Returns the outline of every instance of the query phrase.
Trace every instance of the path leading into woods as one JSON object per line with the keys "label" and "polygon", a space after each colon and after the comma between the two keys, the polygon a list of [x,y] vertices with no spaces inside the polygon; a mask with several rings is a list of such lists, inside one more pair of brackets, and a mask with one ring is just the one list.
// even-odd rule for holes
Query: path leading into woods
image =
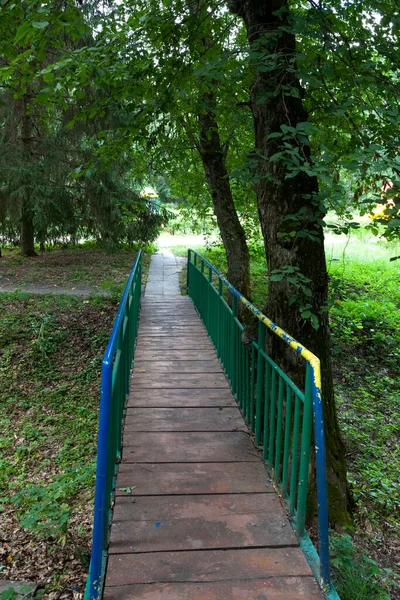
{"label": "path leading into woods", "polygon": [[168,251],[153,256],[141,311],[138,342],[124,431],[123,459],[119,469],[104,596],[105,600],[320,600],[323,596],[300,549],[284,509],[269,480],[204,327],[190,299],[179,294],[177,261]]}

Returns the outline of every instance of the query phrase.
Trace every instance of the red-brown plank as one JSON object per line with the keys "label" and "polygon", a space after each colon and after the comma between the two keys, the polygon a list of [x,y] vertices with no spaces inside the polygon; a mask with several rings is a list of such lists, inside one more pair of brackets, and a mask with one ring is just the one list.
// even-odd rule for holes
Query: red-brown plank
{"label": "red-brown plank", "polygon": [[297,545],[297,540],[285,515],[278,497],[274,494],[228,494],[224,495],[147,496],[143,497],[137,496],[133,504],[131,497],[116,497],[109,549],[110,554],[121,553],[233,548]]}
{"label": "red-brown plank", "polygon": [[133,374],[145,372],[151,377],[153,373],[222,373],[222,368],[218,360],[216,358],[214,360],[192,361],[176,360],[140,361],[135,359]]}
{"label": "red-brown plank", "polygon": [[234,461],[243,462],[260,460],[249,435],[242,432],[219,432],[183,433],[170,432],[152,433],[140,433],[126,431],[124,435],[123,456],[123,462],[157,463],[170,462],[230,462]]}
{"label": "red-brown plank", "polygon": [[238,408],[224,408],[222,411],[217,408],[128,408],[125,423],[125,431],[147,432],[164,431],[248,431]]}
{"label": "red-brown plank", "polygon": [[130,392],[128,399],[128,407],[208,407],[213,406],[220,407],[237,405],[230,389],[194,389],[190,390],[180,389],[140,389]]}
{"label": "red-brown plank", "polygon": [[167,336],[171,337],[184,336],[203,336],[208,337],[203,328],[195,327],[191,325],[185,328],[160,327],[148,328],[144,328],[141,332],[141,336],[146,339],[149,338],[165,337]]}
{"label": "red-brown plank", "polygon": [[323,596],[315,580],[311,577],[285,577],[260,580],[252,580],[244,582],[237,582],[158,584],[149,585],[143,584],[113,587],[105,587],[104,600],[244,600],[323,600]]}
{"label": "red-brown plank", "polygon": [[193,389],[218,388],[223,388],[230,389],[226,378],[223,373],[209,373],[205,374],[199,373],[171,373],[165,374],[154,371],[151,378],[148,374],[139,372],[134,374],[131,383],[131,389],[133,393],[140,388],[159,388],[185,389],[189,390]]}
{"label": "red-brown plank", "polygon": [[203,349],[212,351],[213,347],[210,341],[207,339],[193,341],[193,338],[171,337],[167,339],[159,338],[153,341],[149,338],[145,339],[140,339],[137,345],[137,351],[150,351],[154,349],[165,350],[185,350],[183,349],[191,350],[195,347],[197,349]]}
{"label": "red-brown plank", "polygon": [[310,568],[300,548],[284,547],[286,548],[270,548],[227,550],[171,552],[117,555],[110,555],[106,585],[110,586],[160,582],[169,583],[235,581],[261,579],[268,577],[301,576],[311,576]]}
{"label": "red-brown plank", "polygon": [[188,349],[183,350],[181,349],[163,349],[157,348],[147,349],[136,349],[135,354],[135,360],[162,360],[169,357],[172,360],[185,360],[189,361],[214,359],[216,356],[215,352],[212,346],[207,349],[198,350]]}
{"label": "red-brown plank", "polygon": [[116,495],[143,495],[202,494],[251,493],[259,493],[274,492],[273,487],[261,462],[248,463],[230,463],[150,464],[129,464],[122,463],[119,468],[116,487]]}

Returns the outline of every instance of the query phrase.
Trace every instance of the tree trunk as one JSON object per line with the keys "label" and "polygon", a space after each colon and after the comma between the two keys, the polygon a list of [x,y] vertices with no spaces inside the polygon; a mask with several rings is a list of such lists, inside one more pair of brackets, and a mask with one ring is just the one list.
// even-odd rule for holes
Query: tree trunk
{"label": "tree trunk", "polygon": [[34,248],[34,237],[33,216],[32,212],[29,206],[29,202],[24,200],[23,205],[21,219],[21,254],[28,256],[35,256],[37,255]]}
{"label": "tree trunk", "polygon": [[[302,135],[285,139],[290,145],[283,149],[281,137],[267,138],[272,133],[282,133],[281,124],[293,128],[307,121],[307,113],[304,109],[299,82],[296,76],[296,39],[289,29],[287,0],[232,0],[230,7],[233,12],[243,18],[246,26],[254,75],[251,91],[251,100],[254,118],[256,153],[255,188],[268,265],[269,285],[265,311],[269,317],[317,356],[321,360],[323,398],[327,455],[329,511],[331,524],[349,524],[352,504],[347,483],[345,449],[341,438],[334,399],[330,347],[330,336],[327,307],[328,281],[324,249],[324,237],[321,222],[324,212],[316,196],[318,189],[317,179],[301,169],[311,168],[309,143]],[[276,336],[270,334],[267,343],[269,352],[294,380],[301,384],[304,362]],[[314,329],[310,319],[312,315],[319,320],[319,329]],[[287,152],[280,160],[271,159],[273,154]],[[294,177],[292,170],[296,162],[300,166]],[[295,152],[295,162],[290,162]]]}
{"label": "tree trunk", "polygon": [[[37,256],[34,247],[34,231],[33,220],[34,214],[31,206],[30,197],[29,182],[25,181],[25,191],[22,200],[21,223],[21,254],[28,256]],[[28,111],[28,100],[27,96],[24,96],[23,101],[23,108],[21,132],[21,138],[23,149],[23,155],[25,160],[25,164],[29,165],[32,160],[31,149],[32,127],[31,122],[31,118]]]}
{"label": "tree trunk", "polygon": [[[215,116],[217,105],[217,100],[212,88],[201,97],[201,104],[204,108],[198,116],[199,126],[199,141],[196,145],[202,161],[208,186],[211,196],[215,214],[223,243],[226,251],[228,267],[227,278],[244,297],[249,298],[250,292],[250,258],[244,229],[240,222],[234,203],[228,173],[226,167],[226,154],[221,143],[218,126]],[[204,0],[187,0],[187,6],[193,18],[202,21],[204,15],[200,12],[207,10],[208,6]],[[200,43],[204,51],[204,62],[207,62],[207,52],[213,48],[212,38],[208,35],[200,38]],[[239,305],[239,315],[241,311],[241,305]]]}
{"label": "tree trunk", "polygon": [[225,162],[225,156],[222,148],[217,125],[213,115],[212,109],[215,104],[214,95],[210,92],[205,99],[207,107],[207,111],[199,116],[200,131],[199,146],[199,151],[203,164],[206,178],[212,199],[218,225],[227,256],[228,268],[228,280],[248,299],[250,292],[250,259],[244,229],[239,220],[234,203]]}

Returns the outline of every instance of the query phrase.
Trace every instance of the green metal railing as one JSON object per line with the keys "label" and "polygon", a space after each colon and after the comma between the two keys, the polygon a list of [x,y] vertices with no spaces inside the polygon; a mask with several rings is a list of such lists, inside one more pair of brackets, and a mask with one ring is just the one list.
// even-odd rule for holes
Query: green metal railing
{"label": "green metal railing", "polygon": [[140,250],[137,255],[125,288],[107,347],[103,358],[100,403],[97,464],[92,548],[91,560],[84,600],[93,600],[101,598],[103,585],[111,518],[111,506],[118,463],[121,456],[122,428],[126,397],[129,390],[130,371],[132,363],[137,335],[141,295],[141,281],[142,255]]}
{"label": "green metal railing", "polygon": [[[262,455],[272,479],[287,502],[290,515],[301,545],[314,572],[329,600],[338,600],[338,596],[330,580],[328,526],[324,438],[319,359],[266,317],[238,292],[215,267],[193,250],[189,250],[187,276],[188,292],[206,327],[229,381],[240,408],[255,437],[255,442],[262,450]],[[271,331],[305,359],[305,380],[304,391],[300,390],[288,376],[265,352],[265,339],[267,330]],[[319,557],[307,534],[305,527],[312,429],[314,423],[319,535]],[[238,303],[244,305],[258,320],[258,338],[245,345],[242,340],[244,328],[238,318]]]}

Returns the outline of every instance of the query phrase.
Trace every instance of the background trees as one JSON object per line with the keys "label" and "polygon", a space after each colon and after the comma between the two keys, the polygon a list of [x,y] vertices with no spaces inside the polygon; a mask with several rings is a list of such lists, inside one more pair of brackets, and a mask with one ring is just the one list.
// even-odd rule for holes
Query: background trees
{"label": "background trees", "polygon": [[43,5],[31,1],[4,7],[1,21],[2,73],[0,118],[2,126],[0,161],[1,234],[5,239],[20,240],[22,253],[31,256],[35,254],[34,240],[43,247],[45,242],[68,239],[72,241],[91,236],[113,246],[121,242],[150,241],[156,237],[160,226],[167,216],[163,210],[157,215],[150,215],[145,201],[139,195],[140,185],[133,179],[131,163],[123,151],[112,161],[105,161],[99,150],[102,144],[101,132],[118,128],[125,119],[124,110],[113,101],[93,119],[88,118],[93,105],[104,101],[106,91],[91,80],[83,93],[79,88],[79,81],[75,80],[73,89],[63,85],[56,78],[51,66],[56,61],[68,60],[69,55],[84,48],[92,48],[94,43],[93,30],[98,14],[91,5],[91,14],[73,2],[54,2]]}

